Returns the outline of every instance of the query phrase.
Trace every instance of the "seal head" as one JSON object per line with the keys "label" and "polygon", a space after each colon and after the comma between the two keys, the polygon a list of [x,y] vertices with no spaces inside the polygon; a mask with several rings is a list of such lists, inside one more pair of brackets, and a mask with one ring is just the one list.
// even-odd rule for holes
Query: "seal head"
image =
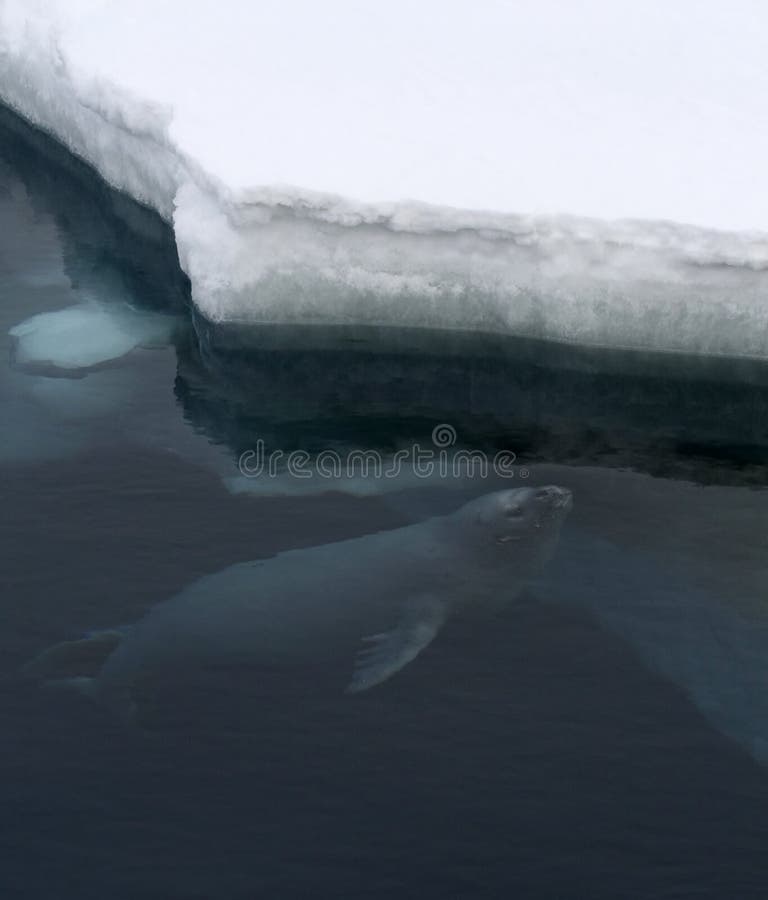
{"label": "seal head", "polygon": [[489,540],[499,545],[514,544],[520,541],[540,538],[548,531],[557,531],[573,505],[571,491],[564,487],[549,485],[542,487],[528,487],[502,491],[484,496],[468,504],[459,511],[459,515],[469,521],[478,540]]}

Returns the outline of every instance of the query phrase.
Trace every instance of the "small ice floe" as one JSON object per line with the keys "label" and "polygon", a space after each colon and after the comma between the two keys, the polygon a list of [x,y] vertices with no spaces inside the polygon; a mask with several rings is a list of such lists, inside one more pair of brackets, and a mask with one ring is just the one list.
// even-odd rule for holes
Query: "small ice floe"
{"label": "small ice floe", "polygon": [[169,341],[174,319],[166,314],[137,310],[126,304],[106,304],[95,302],[86,302],[66,309],[36,315],[11,328],[9,333],[14,341],[12,353],[15,365],[27,371],[54,374],[78,374],[120,358],[137,348],[163,345]]}

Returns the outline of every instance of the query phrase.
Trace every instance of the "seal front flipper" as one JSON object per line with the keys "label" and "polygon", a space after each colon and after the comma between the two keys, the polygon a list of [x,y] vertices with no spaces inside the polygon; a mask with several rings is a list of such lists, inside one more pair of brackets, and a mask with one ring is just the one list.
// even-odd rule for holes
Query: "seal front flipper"
{"label": "seal front flipper", "polygon": [[358,653],[352,680],[346,689],[346,693],[358,693],[383,682],[412,661],[437,635],[447,616],[446,604],[434,596],[423,596],[408,604],[402,621],[389,631],[362,639],[372,645]]}

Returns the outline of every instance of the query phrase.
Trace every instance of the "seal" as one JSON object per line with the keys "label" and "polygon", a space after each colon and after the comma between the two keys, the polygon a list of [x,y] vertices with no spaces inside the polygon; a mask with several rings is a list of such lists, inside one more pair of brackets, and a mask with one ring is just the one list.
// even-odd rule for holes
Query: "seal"
{"label": "seal", "polygon": [[512,601],[553,555],[562,523],[572,506],[571,491],[554,485],[499,491],[474,499],[454,512],[405,527],[329,544],[284,552],[268,559],[240,563],[198,580],[178,594],[154,607],[137,624],[88,634],[84,638],[56,645],[26,664],[26,674],[46,680],[63,667],[77,671],[78,660],[101,661],[92,674],[58,679],[57,683],[77,689],[128,717],[134,708],[132,692],[137,684],[189,665],[240,663],[279,666],[310,664],[348,653],[354,661],[347,693],[357,693],[382,683],[413,660],[431,643],[449,616],[468,608],[494,608]]}

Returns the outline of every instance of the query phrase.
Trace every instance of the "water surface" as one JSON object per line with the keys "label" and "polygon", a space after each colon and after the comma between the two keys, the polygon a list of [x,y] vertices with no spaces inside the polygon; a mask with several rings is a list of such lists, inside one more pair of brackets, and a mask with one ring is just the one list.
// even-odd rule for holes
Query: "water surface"
{"label": "water surface", "polygon": [[[86,169],[5,113],[0,124],[0,338],[7,361],[0,374],[2,530],[1,650],[7,678],[0,686],[1,890],[12,898],[137,898],[243,900],[254,897],[469,898],[764,897],[768,875],[766,652],[765,473],[767,374],[762,365],[587,351],[479,336],[288,329],[216,330],[189,311],[186,283],[162,223],[102,186]],[[547,575],[514,605],[491,616],[456,618],[416,661],[379,688],[352,698],[341,693],[353,660],[339,660],[321,671],[232,668],[179,673],[143,696],[140,727],[128,730],[83,698],[17,681],[17,667],[49,645],[92,629],[130,622],[198,577],[236,562],[401,525],[500,484],[498,480],[387,496],[233,494],[227,487],[238,453],[262,439],[273,449],[373,448],[387,454],[413,441],[427,442],[437,423],[450,423],[464,446],[517,453],[518,483],[559,483],[574,489],[575,507]],[[86,295],[178,316],[170,342],[76,374],[30,372],[14,362],[8,330],[22,320],[81,302]]]}

